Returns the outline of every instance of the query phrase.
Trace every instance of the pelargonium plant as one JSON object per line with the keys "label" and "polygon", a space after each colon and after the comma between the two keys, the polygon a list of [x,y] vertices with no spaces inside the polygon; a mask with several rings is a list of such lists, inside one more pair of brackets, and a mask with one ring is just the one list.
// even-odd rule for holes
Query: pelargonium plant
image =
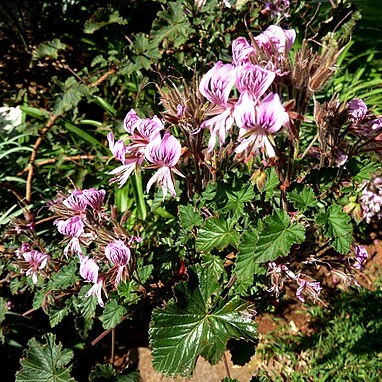
{"label": "pelargonium plant", "polygon": [[337,41],[324,42],[319,54],[304,40],[296,45],[297,31],[272,25],[257,35],[242,36],[232,41],[231,62],[217,61],[192,83],[170,84],[160,89],[162,113],[156,116],[143,116],[133,109],[128,110],[122,125],[123,135],[119,138],[116,131],[109,132],[107,138],[111,154],[118,163],[109,173],[111,185],[122,188],[130,181],[143,182],[146,195],[143,199],[151,209],[152,216],[141,220],[127,211],[121,218],[115,208],[108,209],[105,202],[107,191],[90,188],[59,195],[50,205],[54,220],[52,225],[63,238],[61,253],[50,253],[35,233],[35,227],[28,222],[18,221],[14,229],[27,238],[15,254],[14,266],[43,293],[36,294],[34,308],[42,307],[55,326],[69,313],[81,316],[91,327],[94,317],[99,316],[105,330],[110,330],[126,319],[132,319],[147,305],[151,315],[149,335],[156,370],[171,376],[192,374],[198,355],[215,364],[221,359],[229,341],[230,347],[246,347],[258,341],[254,317],[273,305],[287,291],[303,302],[326,303],[325,287],[332,276],[348,285],[358,285],[356,274],[363,269],[367,256],[366,250],[357,244],[353,236],[353,226],[363,219],[358,204],[362,205],[366,222],[379,213],[380,178],[374,178],[374,186],[364,184],[378,167],[372,159],[382,150],[382,119],[372,113],[361,99],[341,100],[335,95],[326,100],[316,96],[335,74],[340,48]]}

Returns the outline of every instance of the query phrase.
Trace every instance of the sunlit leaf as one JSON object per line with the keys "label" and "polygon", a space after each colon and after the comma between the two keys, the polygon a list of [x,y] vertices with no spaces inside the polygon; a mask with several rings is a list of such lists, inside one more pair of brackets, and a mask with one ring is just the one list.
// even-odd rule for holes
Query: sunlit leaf
{"label": "sunlit leaf", "polygon": [[196,241],[196,246],[198,250],[203,251],[210,251],[214,248],[221,250],[231,244],[234,245],[238,242],[239,238],[239,234],[236,229],[234,229],[232,220],[225,220],[217,218],[209,218],[206,222],[202,228],[200,228]]}
{"label": "sunlit leaf", "polygon": [[220,360],[225,350],[229,338],[242,338],[252,341],[257,341],[257,334],[256,325],[244,314],[247,304],[237,297],[227,301],[219,300],[214,304],[210,294],[215,290],[216,286],[211,287],[211,279],[208,266],[204,268],[198,267],[197,272],[198,285],[194,288],[185,285],[183,299],[179,298],[178,303],[172,301],[164,308],[158,308],[154,310],[150,327],[150,339],[153,350],[153,365],[159,372],[171,376],[180,375],[189,376],[193,372],[197,358],[200,354],[211,363],[215,364]]}
{"label": "sunlit leaf", "polygon": [[319,226],[323,227],[325,236],[330,240],[330,244],[335,250],[341,254],[347,254],[350,250],[350,246],[352,242],[353,238],[352,233],[352,227],[350,223],[350,218],[343,210],[341,206],[334,204],[328,208],[326,212],[320,212],[316,217],[316,222]]}

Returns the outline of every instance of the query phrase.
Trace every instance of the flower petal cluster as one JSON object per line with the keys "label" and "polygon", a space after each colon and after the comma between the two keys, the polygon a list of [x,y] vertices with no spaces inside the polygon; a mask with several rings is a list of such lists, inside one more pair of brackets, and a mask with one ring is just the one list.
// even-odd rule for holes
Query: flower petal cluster
{"label": "flower petal cluster", "polygon": [[377,221],[382,219],[382,178],[378,176],[369,181],[365,182],[366,187],[363,190],[360,197],[360,201],[361,207],[363,211],[363,215],[367,223],[371,223],[372,219]]}
{"label": "flower petal cluster", "polygon": [[64,216],[67,218],[59,218],[54,221],[54,225],[57,227],[58,231],[70,240],[64,250],[65,257],[72,253],[75,253],[81,256],[83,253],[80,244],[80,240],[85,242],[90,236],[85,232],[86,212],[88,208],[97,214],[101,214],[103,202],[106,194],[105,190],[97,190],[93,188],[80,190],[75,190],[66,198],[62,202],[62,206],[65,210]]}
{"label": "flower petal cluster", "polygon": [[131,254],[130,248],[125,245],[124,241],[120,240],[116,240],[107,245],[105,249],[105,254],[110,263],[117,268],[117,273],[115,279],[115,284],[118,285],[120,281],[124,279],[124,273],[126,272],[126,268],[130,260]]}
{"label": "flower petal cluster", "polygon": [[88,257],[88,256],[82,256],[80,264],[80,275],[87,281],[93,283],[93,286],[89,290],[85,296],[85,297],[96,296],[98,301],[98,304],[102,307],[104,307],[104,303],[102,299],[102,293],[104,277],[99,275],[99,267],[94,259]]}
{"label": "flower petal cluster", "polygon": [[116,176],[110,182],[118,182],[120,187],[124,185],[131,174],[142,167],[146,164],[148,169],[158,169],[156,173],[152,176],[147,185],[147,192],[155,181],[162,188],[164,197],[168,191],[174,196],[176,196],[174,184],[173,171],[182,177],[181,173],[175,169],[181,155],[181,144],[174,136],[167,132],[161,120],[157,117],[141,119],[132,108],[125,117],[123,127],[128,134],[129,144],[126,146],[122,139],[116,142],[113,133],[108,133],[109,146],[114,156],[118,160],[123,164],[109,173]]}
{"label": "flower petal cluster", "polygon": [[366,249],[362,246],[356,245],[354,249],[354,263],[351,265],[355,268],[359,270],[365,269],[364,268],[364,266],[366,261],[368,257],[368,253]]}
{"label": "flower petal cluster", "polygon": [[[199,92],[215,106],[210,113],[211,117],[202,123],[201,129],[209,128],[210,138],[208,144],[208,152],[213,151],[217,140],[221,147],[225,142],[228,134],[233,128],[234,124],[239,128],[239,141],[235,151],[247,162],[253,155],[263,152],[270,157],[275,156],[272,135],[281,130],[282,126],[288,123],[289,117],[282,104],[278,95],[268,91],[279,72],[253,63],[252,57],[259,51],[272,56],[276,52],[280,59],[288,53],[295,39],[296,34],[294,30],[285,30],[277,26],[273,25],[254,39],[254,45],[250,44],[243,36],[232,42],[232,64],[223,64],[220,60],[201,78]],[[238,99],[231,98],[231,94],[235,88],[240,95]]]}
{"label": "flower petal cluster", "polygon": [[47,263],[50,258],[50,256],[37,250],[32,249],[32,245],[29,243],[23,243],[17,252],[19,259],[23,260],[26,264],[24,266],[26,275],[32,278],[33,283],[36,284],[38,280],[37,276],[39,272],[46,267]]}

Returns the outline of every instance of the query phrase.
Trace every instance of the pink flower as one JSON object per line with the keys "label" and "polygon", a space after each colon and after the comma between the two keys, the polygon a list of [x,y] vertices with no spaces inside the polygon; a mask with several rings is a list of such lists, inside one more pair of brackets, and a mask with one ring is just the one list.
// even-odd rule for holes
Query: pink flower
{"label": "pink flower", "polygon": [[272,17],[273,16],[282,16],[287,17],[290,15],[287,13],[289,6],[290,8],[290,1],[288,0],[274,0],[272,1],[268,1],[266,2],[264,7],[262,13],[270,13]]}
{"label": "pink flower", "polygon": [[210,102],[214,103],[217,107],[213,114],[219,114],[214,117],[209,119],[202,123],[201,128],[209,128],[211,136],[208,145],[208,151],[212,151],[215,145],[216,137],[219,137],[219,142],[221,146],[226,138],[226,134],[232,127],[234,120],[232,116],[233,105],[229,100],[229,96],[236,80],[236,75],[235,68],[229,64],[224,64],[220,61],[202,77],[199,90],[203,96],[207,98]]}
{"label": "pink flower", "polygon": [[243,64],[251,63],[250,58],[250,56],[254,54],[255,52],[255,48],[249,43],[245,37],[239,37],[232,42],[232,61],[235,66],[245,65]]}
{"label": "pink flower", "polygon": [[288,116],[281,103],[278,95],[272,93],[265,97],[262,102],[258,106],[246,92],[244,92],[235,106],[234,114],[236,123],[240,129],[239,134],[239,140],[240,144],[236,147],[235,152],[240,153],[246,151],[246,161],[260,150],[264,149],[269,157],[275,156],[275,152],[268,135],[276,132],[281,129],[282,125],[287,122]]}
{"label": "pink flower", "polygon": [[125,160],[125,157],[128,151],[128,149],[123,140],[121,139],[115,142],[114,134],[111,132],[107,134],[107,138],[109,143],[109,147],[113,155],[116,159],[120,161],[124,164]]}
{"label": "pink flower", "polygon": [[130,259],[131,253],[129,248],[125,244],[122,240],[115,240],[115,241],[107,245],[105,249],[105,254],[108,259],[112,264],[118,268],[117,275],[116,274],[115,284],[118,285],[123,278],[123,275],[126,269],[126,267]]}
{"label": "pink flower", "polygon": [[65,220],[55,220],[53,224],[57,226],[58,231],[62,234],[66,236],[73,237],[80,237],[84,232],[84,224],[82,219],[80,215],[76,215],[72,217]]}
{"label": "pink flower", "polygon": [[84,189],[82,192],[82,198],[86,201],[87,205],[97,211],[100,211],[103,204],[106,193],[106,191],[101,189],[102,190],[96,190],[95,188],[91,188],[89,189]]}
{"label": "pink flower", "polygon": [[364,265],[368,257],[368,253],[366,249],[362,246],[356,245],[354,251],[355,256],[354,258],[354,262],[352,266],[357,269],[362,270],[364,267]]}
{"label": "pink flower", "polygon": [[234,67],[230,64],[224,64],[219,60],[202,78],[200,82],[199,90],[203,96],[207,98],[211,102],[217,105],[222,107],[223,109],[228,107],[228,99],[231,91],[235,83],[236,77],[235,71]]}
{"label": "pink flower", "polygon": [[258,100],[262,96],[272,83],[275,77],[275,73],[262,68],[260,66],[248,63],[237,68],[236,73],[236,87],[241,93],[245,92],[249,94],[254,100]]}
{"label": "pink flower", "polygon": [[361,99],[356,98],[347,103],[348,111],[348,117],[350,121],[354,122],[358,122],[365,118],[367,116],[368,110],[368,109],[366,105]]}
{"label": "pink flower", "polygon": [[132,108],[127,114],[124,120],[123,126],[126,131],[130,134],[132,134],[135,129],[139,124],[142,120]]}
{"label": "pink flower", "polygon": [[305,302],[305,298],[302,292],[306,292],[315,302],[317,300],[321,290],[322,289],[319,282],[312,281],[308,281],[304,279],[300,278],[297,279],[297,280],[299,287],[296,292],[296,296],[301,302]]}
{"label": "pink flower", "polygon": [[181,144],[176,138],[167,132],[162,139],[159,136],[148,145],[146,155],[147,160],[153,164],[148,167],[151,168],[158,168],[158,170],[150,179],[147,184],[147,193],[155,181],[160,187],[161,185],[163,192],[163,198],[167,193],[168,189],[173,196],[176,196],[172,172],[174,172],[181,176],[184,176],[174,168],[179,160],[181,153]]}
{"label": "pink flower", "polygon": [[164,129],[164,126],[161,120],[155,115],[152,119],[148,118],[144,119],[137,125],[130,138],[132,142],[128,147],[130,152],[138,156],[137,153],[144,154],[147,146],[150,142],[160,135],[160,131]]}
{"label": "pink flower", "polygon": [[84,297],[88,297],[93,295],[97,297],[98,303],[102,308],[104,305],[101,294],[103,286],[104,277],[99,277],[99,267],[96,262],[92,259],[86,256],[81,258],[80,267],[80,274],[85,280],[94,284],[87,293]]}
{"label": "pink flower", "polygon": [[280,27],[275,25],[271,25],[262,33],[255,38],[255,40],[260,49],[269,54],[273,54],[277,52],[282,56],[288,53],[292,46],[294,42],[296,37],[296,33],[294,29],[289,30],[285,30]]}
{"label": "pink flower", "polygon": [[32,250],[27,252],[22,253],[24,260],[28,263],[29,267],[30,268],[26,271],[26,275],[31,277],[34,284],[38,283],[37,282],[37,277],[38,271],[44,268],[47,264],[49,257],[47,254],[40,252],[36,250]]}
{"label": "pink flower", "polygon": [[79,190],[74,190],[69,197],[66,198],[63,202],[64,206],[65,206],[70,209],[77,212],[84,212],[88,203],[85,199],[81,197],[83,191]]}
{"label": "pink flower", "polygon": [[143,155],[139,156],[135,156],[133,155],[126,158],[125,163],[125,164],[116,168],[108,173],[115,176],[109,180],[112,183],[116,182],[120,185],[118,186],[121,187],[125,184],[132,173],[140,168],[144,160],[144,156]]}

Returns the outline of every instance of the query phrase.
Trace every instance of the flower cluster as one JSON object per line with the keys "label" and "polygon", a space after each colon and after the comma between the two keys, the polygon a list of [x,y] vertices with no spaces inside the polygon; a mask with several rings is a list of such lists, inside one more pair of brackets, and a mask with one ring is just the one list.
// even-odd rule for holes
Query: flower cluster
{"label": "flower cluster", "polygon": [[320,282],[313,280],[309,279],[306,275],[298,274],[297,275],[289,269],[286,265],[282,264],[276,264],[275,262],[271,262],[268,266],[268,274],[270,278],[272,286],[268,291],[273,292],[278,296],[280,293],[285,281],[288,280],[292,281],[297,284],[296,296],[301,302],[305,302],[305,296],[307,296],[314,301],[320,300],[319,295],[322,289]]}
{"label": "flower cluster", "polygon": [[374,152],[382,154],[382,118],[375,115],[370,111],[363,100],[356,98],[347,103],[347,116],[350,123],[349,132],[358,139],[355,149],[355,153],[368,152]]}
{"label": "flower cluster", "polygon": [[37,250],[32,249],[32,244],[28,243],[23,243],[19,249],[16,252],[19,262],[18,262],[21,268],[25,269],[25,275],[31,277],[34,284],[36,284],[38,280],[38,276],[39,272],[45,268],[50,257],[46,254]]}
{"label": "flower cluster", "polygon": [[277,17],[281,16],[285,17],[289,17],[288,11],[290,6],[290,1],[288,0],[275,0],[271,1],[266,1],[264,7],[261,13],[266,14],[268,14],[273,17]]}
{"label": "flower cluster", "polygon": [[87,216],[86,212],[89,208],[95,212],[100,213],[105,195],[105,191],[92,188],[81,191],[82,190],[77,190],[73,191],[70,196],[63,200],[62,205],[66,210],[64,214],[65,219],[60,218],[55,220],[54,223],[57,227],[58,231],[69,239],[69,241],[64,250],[65,257],[69,255],[67,254],[75,253],[81,256],[83,253],[79,242],[86,244],[88,241],[93,239],[91,232],[85,232],[86,216]]}
{"label": "flower cluster", "polygon": [[[87,293],[86,297],[93,295],[97,297],[100,306],[104,306],[101,293],[103,289],[106,293],[106,287],[109,281],[115,288],[121,281],[125,281],[130,272],[128,268],[131,261],[131,243],[140,242],[140,238],[128,235],[126,231],[116,228],[109,228],[105,225],[112,220],[104,211],[102,206],[105,196],[105,191],[92,188],[83,190],[76,190],[60,202],[55,204],[51,208],[55,211],[57,218],[54,223],[60,233],[64,235],[69,241],[64,250],[64,255],[77,254],[80,262],[79,273],[84,280],[93,284]],[[86,255],[81,245],[86,248]]]}
{"label": "flower cluster", "polygon": [[[200,93],[216,106],[211,112],[212,117],[202,123],[201,129],[209,128],[210,138],[208,144],[209,153],[214,149],[217,138],[220,145],[223,145],[234,124],[239,128],[238,137],[238,143],[235,149],[238,158],[243,158],[246,162],[261,151],[271,157],[275,156],[275,150],[272,136],[288,123],[289,117],[281,102],[279,95],[269,91],[276,76],[282,74],[278,68],[268,63],[263,66],[254,63],[254,58],[258,52],[271,56],[277,54],[278,60],[283,60],[293,44],[296,35],[294,30],[285,30],[273,25],[254,39],[251,45],[243,36],[232,42],[232,64],[224,64],[219,61],[202,78],[200,84]],[[239,98],[230,98],[235,86],[239,94]]]}
{"label": "flower cluster", "polygon": [[165,130],[164,126],[161,120],[157,117],[141,119],[132,108],[127,114],[124,120],[124,128],[127,133],[130,142],[127,146],[122,139],[116,141],[112,132],[108,134],[109,147],[112,152],[114,157],[123,164],[110,172],[116,176],[110,181],[118,182],[120,187],[124,184],[132,173],[138,170],[143,166],[148,169],[157,169],[156,173],[152,176],[147,185],[147,193],[155,181],[162,189],[164,198],[168,190],[174,197],[176,194],[173,173],[183,176],[175,167],[180,159],[181,153],[181,144],[175,137]]}
{"label": "flower cluster", "polygon": [[373,220],[378,220],[382,219],[382,178],[378,176],[369,181],[365,181],[365,186],[360,197],[360,203],[363,211],[363,215],[366,222],[369,223]]}

